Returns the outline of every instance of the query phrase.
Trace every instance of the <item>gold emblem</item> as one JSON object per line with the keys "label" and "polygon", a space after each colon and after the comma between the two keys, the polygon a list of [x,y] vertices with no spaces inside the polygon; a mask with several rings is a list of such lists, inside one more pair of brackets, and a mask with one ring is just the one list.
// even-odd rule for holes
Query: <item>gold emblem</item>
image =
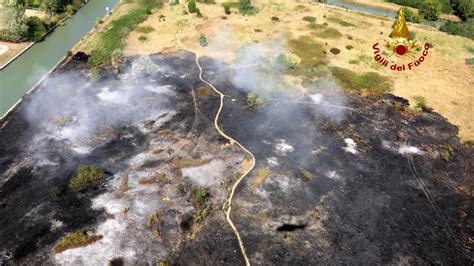
{"label": "gold emblem", "polygon": [[417,44],[415,40],[409,40],[409,33],[408,29],[403,10],[401,9],[398,14],[397,20],[392,32],[390,36],[386,42],[386,47],[393,53],[388,56],[389,58],[394,54],[399,57],[407,56],[411,58],[411,59],[415,59],[415,55],[412,50],[416,48]]}

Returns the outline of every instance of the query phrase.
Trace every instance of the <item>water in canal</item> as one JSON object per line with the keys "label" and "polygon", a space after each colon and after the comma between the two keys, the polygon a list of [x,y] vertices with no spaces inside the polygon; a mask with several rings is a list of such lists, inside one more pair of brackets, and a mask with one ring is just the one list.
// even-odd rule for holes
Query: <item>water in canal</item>
{"label": "water in canal", "polygon": [[106,8],[113,8],[120,0],[91,0],[71,18],[65,22],[65,25],[57,28],[43,41],[36,44],[26,52],[0,72],[0,118],[4,114],[31,88],[56,64],[60,61],[63,56],[95,25],[96,18],[102,18],[107,13]]}

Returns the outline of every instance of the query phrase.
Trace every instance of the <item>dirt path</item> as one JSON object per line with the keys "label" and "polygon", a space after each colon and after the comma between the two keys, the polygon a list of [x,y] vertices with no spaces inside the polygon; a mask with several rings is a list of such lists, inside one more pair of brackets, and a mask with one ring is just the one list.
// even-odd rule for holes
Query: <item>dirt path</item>
{"label": "dirt path", "polygon": [[227,222],[228,222],[237,238],[241,251],[245,261],[246,265],[249,266],[250,264],[244,245],[239,232],[232,220],[230,216],[232,207],[232,201],[235,194],[235,191],[243,179],[254,169],[256,162],[255,156],[250,151],[237,141],[222,131],[218,124],[219,118],[224,105],[224,99],[225,95],[209,82],[205,80],[202,76],[203,74],[203,70],[199,62],[199,54],[191,50],[186,49],[179,41],[178,35],[178,31],[176,34],[176,44],[182,49],[190,52],[194,54],[196,59],[195,61],[200,73],[199,74],[199,79],[213,89],[220,97],[220,103],[218,111],[215,117],[214,122],[215,127],[219,134],[225,138],[229,141],[228,145],[232,145],[236,144],[248,154],[251,158],[251,165],[246,172],[241,175],[234,184],[227,200],[223,205],[223,209],[225,213]]}

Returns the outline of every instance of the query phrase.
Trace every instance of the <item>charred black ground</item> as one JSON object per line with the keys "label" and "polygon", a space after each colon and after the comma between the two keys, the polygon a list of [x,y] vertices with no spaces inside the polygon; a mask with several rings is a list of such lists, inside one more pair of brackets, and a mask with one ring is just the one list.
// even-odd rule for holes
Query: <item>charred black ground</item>
{"label": "charred black ground", "polygon": [[[246,146],[257,158],[257,167],[237,191],[232,217],[242,237],[252,264],[388,264],[404,262],[412,264],[472,264],[472,244],[469,240],[473,233],[472,204],[472,147],[460,144],[456,129],[437,113],[425,111],[414,115],[406,113],[407,101],[389,94],[369,97],[352,94],[345,94],[345,110],[335,118],[331,114],[335,109],[313,105],[307,95],[300,103],[272,101],[254,109],[247,106],[247,93],[230,82],[234,70],[228,67],[216,68],[217,63],[203,58],[204,77],[227,95],[220,122],[225,132]],[[37,132],[35,126],[25,118],[23,110],[37,94],[48,87],[41,88],[31,95],[3,121],[0,131],[0,264],[29,263],[52,263],[51,245],[66,233],[86,227],[91,228],[108,218],[105,212],[91,208],[91,199],[109,189],[105,186],[84,194],[76,194],[66,187],[78,165],[93,163],[104,168],[109,179],[124,168],[124,162],[147,149],[159,130],[170,129],[173,135],[186,135],[192,145],[196,145],[196,139],[205,137],[205,143],[217,146],[225,143],[213,129],[213,120],[218,104],[216,96],[197,93],[203,85],[198,78],[193,55],[186,53],[150,56],[155,64],[172,68],[172,76],[145,76],[146,81],[174,85],[176,89],[170,105],[176,114],[170,121],[147,133],[130,124],[122,124],[108,140],[86,155],[75,155],[68,144],[53,139],[43,144],[44,152],[56,165],[38,165],[31,157],[28,145]],[[236,240],[219,209],[225,198],[214,193],[214,211],[201,224],[195,236],[191,237],[191,214],[172,209],[166,212],[160,226],[163,242],[169,251],[162,260],[181,265],[215,265],[219,264],[242,265],[243,261]],[[85,56],[76,56],[53,75],[71,72],[88,79]],[[120,82],[114,73],[102,69],[96,83],[103,84]],[[419,179],[425,183],[441,212],[436,211],[420,188]],[[401,154],[399,148],[404,145],[418,147],[424,154]],[[347,137],[357,143],[357,154],[344,151]],[[181,195],[190,201],[191,185],[183,181]],[[256,183],[259,168],[272,172],[262,182]],[[51,223],[53,219],[62,220],[64,226],[52,232]],[[217,184],[212,186],[213,191],[225,191],[227,185]],[[149,166],[159,168],[171,163],[168,159]],[[51,194],[52,186],[60,189],[60,195]],[[279,99],[287,97],[283,92],[271,96]],[[144,257],[136,263],[155,262]],[[243,154],[232,150],[236,158]],[[176,227],[180,228],[179,233],[173,233]],[[327,99],[336,96],[327,93]]]}

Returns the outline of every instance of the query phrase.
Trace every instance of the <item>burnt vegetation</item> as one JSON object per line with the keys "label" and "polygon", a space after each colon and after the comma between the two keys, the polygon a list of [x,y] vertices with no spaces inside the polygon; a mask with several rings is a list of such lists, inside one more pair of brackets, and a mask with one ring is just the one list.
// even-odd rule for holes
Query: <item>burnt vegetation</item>
{"label": "burnt vegetation", "polygon": [[[357,74],[344,70],[326,67],[324,49],[307,36],[289,42],[292,52],[302,59],[300,63],[289,69],[290,73],[304,77],[310,83],[323,72],[332,74],[345,91],[343,109],[315,104],[310,95],[303,95],[299,102],[279,101],[274,99],[292,99],[288,92],[280,91],[267,93],[264,104],[249,109],[249,93],[235,87],[229,79],[233,70],[224,66],[212,73],[205,72],[204,77],[227,95],[219,126],[251,151],[257,159],[257,166],[237,190],[232,213],[252,263],[288,264],[297,262],[303,264],[383,264],[398,263],[404,256],[411,264],[467,264],[471,259],[469,237],[472,233],[470,182],[473,147],[459,142],[456,128],[435,112],[421,110],[414,114],[407,114],[408,101],[386,93],[391,89],[386,80],[371,73]],[[235,146],[221,149],[227,143],[215,133],[213,121],[218,103],[217,97],[205,89],[202,85],[193,66],[194,58],[189,52],[173,55],[152,55],[153,62],[171,67],[173,75],[151,74],[145,77],[148,83],[155,79],[175,86],[170,102],[165,102],[177,115],[156,129],[148,119],[138,125],[126,121],[112,126],[115,130],[86,154],[74,152],[74,146],[66,140],[45,138],[41,147],[43,158],[35,157],[29,141],[43,132],[37,128],[41,121],[28,121],[24,111],[40,91],[34,93],[3,121],[0,131],[0,216],[8,218],[0,220],[0,254],[1,263],[51,263],[50,252],[92,244],[102,237],[82,228],[93,228],[108,218],[103,210],[92,208],[91,199],[112,188],[102,185],[112,178],[122,178],[126,188],[121,190],[121,198],[134,186],[151,189],[178,182],[181,190],[172,190],[162,208],[147,214],[145,227],[155,239],[153,243],[170,252],[154,263],[188,264],[198,259],[209,264],[243,264],[238,245],[224,218],[217,210],[227,198],[226,188],[236,179],[229,177],[216,184],[197,185],[182,176],[182,169],[204,166],[211,162],[196,154],[196,147],[218,147],[233,159],[224,162],[226,168],[232,169],[244,158]],[[190,156],[175,155],[167,147],[152,152],[168,159],[164,160],[146,160],[131,170],[171,168],[172,177],[157,171],[155,176],[136,180],[135,184],[115,174],[130,167],[127,163],[136,155],[149,149],[157,139],[176,144],[183,139],[191,143],[182,147]],[[66,64],[58,73],[72,70],[88,82],[87,57],[79,56]],[[111,69],[102,69],[95,82],[104,85],[117,85],[120,81]],[[323,100],[333,103],[341,95],[319,91]],[[349,138],[358,144],[353,153],[345,149]],[[217,65],[212,59],[202,58],[203,68]],[[118,254],[116,259],[110,258],[114,265],[129,263]],[[159,97],[147,94],[145,100],[155,104]],[[90,90],[90,101],[96,101],[98,91]],[[412,153],[404,153],[406,146],[419,149]],[[52,220],[61,220],[62,226],[53,228]],[[44,87],[43,92],[52,88]]]}

